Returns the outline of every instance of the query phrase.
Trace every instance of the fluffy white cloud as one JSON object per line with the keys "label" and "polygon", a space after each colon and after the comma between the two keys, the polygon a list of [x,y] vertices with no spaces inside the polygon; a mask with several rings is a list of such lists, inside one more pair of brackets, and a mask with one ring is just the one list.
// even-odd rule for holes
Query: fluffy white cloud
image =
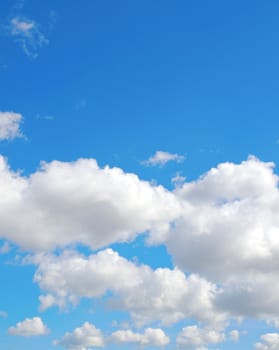
{"label": "fluffy white cloud", "polygon": [[54,305],[65,307],[68,302],[76,303],[80,297],[94,298],[104,296],[108,291],[113,294],[108,301],[110,307],[129,312],[138,325],[148,324],[154,321],[160,321],[165,324],[170,324],[188,317],[195,317],[204,321],[218,320],[222,316],[215,314],[212,303],[217,291],[215,286],[194,274],[187,278],[181,271],[164,268],[153,270],[145,265],[137,265],[129,261],[110,249],[107,249],[96,254],[86,257],[73,252],[64,252],[61,256],[45,255],[36,257],[36,261],[39,265],[35,275],[34,280],[46,294],[40,297],[42,310]]}
{"label": "fluffy white cloud", "polygon": [[174,161],[180,163],[184,161],[185,157],[181,155],[169,153],[169,152],[160,151],[156,151],[154,155],[149,158],[149,159],[142,162],[142,164],[150,166],[157,166],[155,165],[163,166],[167,163],[171,161]]}
{"label": "fluffy white cloud", "polygon": [[181,333],[178,336],[176,340],[178,346],[188,349],[188,350],[205,349],[207,345],[212,345],[220,343],[225,340],[225,333],[211,329],[205,328],[200,328],[195,325],[193,326],[188,326],[182,329]]}
{"label": "fluffy white cloud", "polygon": [[[240,164],[228,163],[223,163],[212,169],[196,181],[186,183],[175,190],[175,194],[183,201],[183,213],[172,226],[168,234],[151,236],[151,242],[161,242],[165,243],[176,264],[184,271],[191,273],[197,273],[222,286],[222,291],[215,300],[215,306],[233,316],[260,318],[278,323],[279,301],[278,265],[279,261],[279,220],[278,211],[279,203],[278,176],[273,172],[274,164],[262,162],[254,157],[250,158]],[[265,287],[272,284],[272,288]]]}
{"label": "fluffy white cloud", "polygon": [[18,113],[10,112],[0,112],[0,140],[10,140],[14,139],[18,137],[22,137],[23,135],[20,130],[20,125],[23,119],[22,115]]}
{"label": "fluffy white cloud", "polygon": [[31,58],[36,58],[38,55],[38,49],[48,44],[48,40],[40,30],[39,25],[36,21],[27,18],[23,16],[18,16],[11,19],[8,27],[8,31],[11,36],[15,38],[15,40],[21,47],[26,55]]}
{"label": "fluffy white cloud", "polygon": [[26,249],[45,250],[78,242],[85,244],[94,249],[113,243],[132,240],[137,234],[150,230],[161,232],[166,232],[170,223],[181,210],[180,204],[172,193],[159,186],[153,186],[148,182],[140,180],[136,175],[125,173],[120,168],[99,168],[95,160],[91,159],[81,159],[71,163],[65,163],[56,161],[42,164],[39,170],[28,177],[24,177],[10,170],[4,158],[0,156],[0,237],[10,240]]}
{"label": "fluffy white cloud", "polygon": [[[150,243],[165,243],[178,268],[152,270],[146,266],[137,266],[120,257],[114,252],[108,250],[86,257],[73,253],[65,253],[59,256],[44,254],[35,277],[44,293],[41,297],[42,310],[55,304],[64,307],[68,302],[75,303],[81,297],[98,298],[110,290],[113,296],[109,302],[109,306],[129,312],[137,324],[147,324],[155,320],[172,323],[190,317],[209,322],[226,314],[227,320],[231,317],[245,317],[263,319],[278,325],[279,303],[279,220],[278,211],[279,203],[278,176],[273,172],[274,164],[262,162],[252,156],[240,164],[224,163],[212,169],[196,181],[183,184],[172,193],[161,187],[139,180],[137,176],[125,173],[117,168],[99,168],[93,159],[81,159],[73,163],[53,162],[42,165],[41,169],[27,177],[11,172],[4,159],[0,157],[0,234],[2,238],[11,240],[26,249],[45,250],[80,242],[95,249],[117,242],[133,240],[139,232],[150,231]],[[119,276],[119,284],[114,276]],[[70,264],[75,267],[69,271]]]}
{"label": "fluffy white cloud", "polygon": [[270,271],[276,268],[279,249],[279,218],[276,210],[279,204],[278,176],[273,173],[273,164],[261,162],[253,157],[240,164],[224,163],[211,170],[197,181],[184,184],[182,188],[177,189],[176,194],[184,200],[184,213],[170,232],[169,237],[166,243],[177,264],[185,270],[199,272],[217,281],[227,281],[257,271]]}
{"label": "fluffy white cloud", "polygon": [[163,330],[159,328],[153,329],[155,328],[148,328],[144,330],[144,333],[137,333],[130,330],[120,330],[113,333],[110,338],[110,341],[120,344],[127,344],[131,343],[140,345],[145,346],[163,346],[168,345],[170,341],[169,337],[165,334]]}
{"label": "fluffy white cloud", "polygon": [[261,336],[261,338],[262,342],[259,342],[255,344],[255,349],[260,350],[278,350],[279,348],[279,334],[277,333],[268,333]]}
{"label": "fluffy white cloud", "polygon": [[45,335],[49,333],[49,329],[47,327],[43,322],[40,317],[35,317],[31,318],[27,318],[21,322],[18,322],[15,327],[10,327],[7,332],[11,335],[28,337]]}
{"label": "fluffy white cloud", "polygon": [[104,344],[104,338],[102,332],[93,325],[87,322],[85,322],[82,326],[77,328],[71,333],[67,332],[61,340],[54,341],[54,345],[60,345],[64,347],[69,350],[84,350],[91,349],[97,347],[102,347]]}

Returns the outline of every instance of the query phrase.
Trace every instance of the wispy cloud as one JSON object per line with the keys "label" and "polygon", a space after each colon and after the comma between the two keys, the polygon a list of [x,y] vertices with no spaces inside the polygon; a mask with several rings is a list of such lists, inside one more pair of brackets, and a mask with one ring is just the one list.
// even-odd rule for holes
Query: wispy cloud
{"label": "wispy cloud", "polygon": [[12,36],[15,40],[21,47],[26,55],[34,60],[38,55],[38,50],[42,47],[48,44],[48,40],[45,36],[40,30],[39,25],[35,20],[32,20],[24,16],[21,15],[14,17],[10,20],[8,27],[8,34]]}
{"label": "wispy cloud", "polygon": [[174,161],[180,163],[184,161],[185,160],[185,156],[184,156],[163,151],[156,151],[155,154],[148,159],[144,161],[141,162],[141,164],[148,166],[163,166],[167,163],[171,161]]}
{"label": "wispy cloud", "polygon": [[8,314],[6,311],[1,311],[0,309],[0,317],[5,318],[9,315]]}
{"label": "wispy cloud", "polygon": [[52,121],[56,118],[54,116],[50,115],[43,115],[37,114],[36,117],[37,120],[43,120]]}

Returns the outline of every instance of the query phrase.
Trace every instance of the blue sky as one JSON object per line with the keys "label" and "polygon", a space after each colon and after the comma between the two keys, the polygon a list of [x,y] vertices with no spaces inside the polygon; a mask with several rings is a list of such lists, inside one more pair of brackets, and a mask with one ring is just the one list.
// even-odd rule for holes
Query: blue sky
{"label": "blue sky", "polygon": [[0,347],[6,350],[23,348],[47,350],[52,349],[85,350],[94,349],[156,349],[217,350],[244,349],[273,350],[279,348],[279,286],[278,282],[279,242],[278,142],[279,6],[278,1],[152,1],[65,1],[3,0],[0,4],[0,272]]}

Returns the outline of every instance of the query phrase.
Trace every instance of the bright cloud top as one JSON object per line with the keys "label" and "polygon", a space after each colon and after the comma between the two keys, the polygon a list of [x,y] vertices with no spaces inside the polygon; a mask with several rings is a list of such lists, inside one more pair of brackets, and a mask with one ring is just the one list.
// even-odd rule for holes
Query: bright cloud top
{"label": "bright cloud top", "polygon": [[27,56],[31,58],[36,58],[38,55],[38,49],[48,44],[48,41],[44,35],[39,28],[39,24],[35,21],[27,18],[23,16],[18,16],[11,19],[9,26],[9,31],[10,35],[14,37],[16,42],[20,45]]}
{"label": "bright cloud top", "polygon": [[10,335],[27,337],[47,335],[49,333],[49,329],[48,328],[43,322],[40,317],[35,317],[31,318],[27,318],[21,322],[18,322],[15,327],[9,327],[8,332]]}
{"label": "bright cloud top", "polygon": [[163,330],[159,328],[155,329],[152,328],[148,328],[144,330],[144,333],[137,333],[130,330],[120,330],[113,333],[110,338],[111,341],[120,344],[137,344],[143,346],[164,346],[170,343],[170,338],[165,334]]}
{"label": "bright cloud top", "polygon": [[168,345],[170,341],[169,337],[165,334],[163,330],[159,328],[149,328],[145,329],[143,333],[137,333],[130,330],[120,330],[113,333],[109,336],[105,336],[100,329],[98,329],[92,324],[86,321],[82,326],[75,329],[72,333],[68,332],[65,334],[61,340],[55,340],[53,345],[59,345],[64,347],[69,350],[86,350],[99,347],[102,347],[110,343],[121,344],[131,344],[143,346],[163,346]]}
{"label": "bright cloud top", "polygon": [[142,162],[142,164],[149,166],[155,166],[160,165],[158,166],[163,166],[168,163],[168,162],[173,161],[180,163],[184,161],[185,160],[185,156],[180,155],[162,151],[156,151],[154,155],[149,158],[149,159]]}
{"label": "bright cloud top", "polygon": [[97,347],[101,347],[104,346],[104,337],[101,331],[93,325],[86,321],[82,326],[77,328],[71,333],[67,332],[61,340],[54,341],[54,345],[60,345],[64,347],[69,350],[85,350]]}
{"label": "bright cloud top", "polygon": [[147,265],[136,264],[122,257],[110,248],[85,256],[74,251],[65,251],[58,255],[50,253],[36,255],[32,260],[38,267],[34,278],[42,292],[40,299],[42,311],[55,305],[63,309],[70,304],[76,305],[81,298],[100,298],[109,293],[108,306],[128,313],[136,324],[141,326],[158,321],[164,324],[171,324],[191,317],[205,324],[203,331],[214,325],[239,317],[264,320],[279,326],[279,285],[278,281],[279,241],[278,237],[279,227],[278,211],[279,203],[278,177],[274,172],[274,164],[263,162],[254,157],[239,164],[223,163],[210,170],[197,180],[185,183],[171,192],[160,186],[155,186],[117,168],[100,168],[94,159],[81,159],[73,163],[59,162],[43,163],[40,169],[26,178],[10,170],[5,159],[1,157],[0,178],[0,232],[2,238],[12,241],[27,250],[46,251],[80,242],[94,249],[102,248],[116,242],[131,241],[140,233],[149,231],[148,244],[165,244],[177,267],[173,269],[161,268],[153,270]]}
{"label": "bright cloud top", "polygon": [[213,311],[213,300],[217,290],[215,286],[196,275],[192,275],[187,278],[182,272],[176,269],[160,268],[153,270],[147,265],[138,265],[129,261],[110,249],[106,249],[88,257],[72,252],[66,252],[59,256],[49,255],[38,255],[33,262],[39,264],[34,279],[39,285],[43,293],[40,298],[42,311],[54,305],[64,308],[69,303],[77,303],[81,297],[92,298],[102,297],[109,291],[112,295],[108,301],[108,307],[119,310],[127,311],[138,325],[143,325],[158,321],[164,324],[171,324],[191,316],[206,322],[214,322],[222,317]]}
{"label": "bright cloud top", "polygon": [[225,333],[221,332],[215,330],[203,328],[198,328],[200,327],[196,326],[190,326],[183,328],[181,332],[178,336],[176,340],[177,345],[182,348],[189,349],[187,350],[206,349],[205,346],[221,343],[225,340]]}
{"label": "bright cloud top", "polygon": [[0,112],[0,140],[11,140],[20,137],[24,136],[23,135],[20,129],[20,124],[22,123],[23,119],[22,115],[18,113],[10,112]]}
{"label": "bright cloud top", "polygon": [[261,336],[261,338],[262,342],[259,342],[255,344],[255,349],[258,350],[277,350],[279,347],[279,334],[277,333],[268,333]]}
{"label": "bright cloud top", "polygon": [[75,162],[69,163],[54,161],[48,164],[43,162],[39,170],[27,178],[11,171],[8,166],[5,159],[0,157],[0,237],[10,240],[26,249],[46,250],[79,242],[96,249],[117,242],[129,241],[135,238],[138,234],[149,230],[163,233],[167,231],[171,222],[180,212],[180,205],[173,194],[167,191],[161,186],[153,186],[148,182],[140,180],[136,175],[125,173],[120,168],[99,168],[94,159],[81,159]]}

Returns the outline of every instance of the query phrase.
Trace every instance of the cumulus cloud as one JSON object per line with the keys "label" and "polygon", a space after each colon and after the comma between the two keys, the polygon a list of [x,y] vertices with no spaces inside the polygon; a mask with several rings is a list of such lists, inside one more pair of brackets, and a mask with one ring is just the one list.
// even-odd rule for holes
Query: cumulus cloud
{"label": "cumulus cloud", "polygon": [[61,340],[54,341],[54,345],[60,345],[64,347],[69,350],[88,350],[96,347],[100,347],[104,346],[104,338],[102,332],[93,325],[87,322],[85,322],[82,326],[77,328],[71,333],[67,332]]}
{"label": "cumulus cloud", "polygon": [[137,333],[130,330],[120,330],[113,333],[112,334],[110,338],[110,341],[120,344],[131,344],[129,343],[145,346],[163,346],[168,345],[170,341],[169,337],[165,334],[163,330],[159,328],[153,329],[155,328],[148,328],[144,330],[144,333]]}
{"label": "cumulus cloud", "polygon": [[206,346],[211,345],[217,344],[223,342],[225,339],[225,333],[211,329],[205,328],[201,328],[195,325],[193,326],[188,326],[182,329],[181,333],[177,336],[176,342],[179,347],[184,348],[190,350],[202,349],[206,349]]}
{"label": "cumulus cloud", "polygon": [[95,160],[83,159],[70,163],[59,162],[43,163],[40,169],[26,178],[10,170],[4,158],[0,158],[0,238],[11,240],[23,248],[43,251],[79,242],[97,250],[115,242],[131,241],[141,232],[149,231],[149,244],[165,244],[177,268],[153,270],[144,265],[136,265],[120,257],[113,251],[107,250],[85,257],[76,253],[65,252],[60,255],[44,254],[37,260],[38,268],[35,278],[42,291],[41,302],[42,309],[55,305],[66,307],[68,303],[77,303],[81,297],[97,298],[111,292],[112,296],[109,300],[109,306],[129,312],[136,324],[145,324],[160,320],[163,324],[176,322],[190,316],[204,322],[212,322],[223,318],[257,318],[279,325],[279,301],[279,220],[278,211],[279,203],[278,176],[274,173],[274,163],[263,162],[253,157],[239,164],[223,163],[212,169],[195,181],[186,182],[171,192],[161,187],[140,180],[136,175],[128,174],[117,168],[99,168]]}
{"label": "cumulus cloud", "polygon": [[48,255],[38,256],[34,259],[39,264],[34,279],[44,293],[40,298],[42,310],[55,305],[64,307],[69,303],[76,303],[82,297],[93,298],[100,297],[110,292],[111,296],[108,301],[108,305],[112,308],[129,312],[136,324],[141,325],[147,324],[155,321],[159,321],[164,324],[170,324],[188,317],[195,317],[204,321],[211,321],[220,319],[221,315],[215,314],[212,305],[216,291],[216,287],[198,276],[192,275],[187,278],[181,271],[164,268],[153,270],[147,265],[137,265],[129,261],[110,249],[106,249],[88,257],[72,252],[64,252],[61,256]]}
{"label": "cumulus cloud", "polygon": [[278,350],[279,348],[279,334],[277,333],[268,333],[261,336],[261,338],[262,342],[259,342],[255,344],[255,349],[258,350]]}
{"label": "cumulus cloud", "polygon": [[18,322],[15,327],[10,327],[7,332],[11,335],[27,337],[38,336],[45,335],[49,333],[49,329],[47,327],[43,322],[40,317],[35,317],[31,318],[27,318],[21,322]]}
{"label": "cumulus cloud", "polygon": [[[278,212],[279,202],[278,177],[274,172],[274,164],[262,162],[253,156],[240,164],[228,163],[223,163],[212,169],[197,180],[192,182],[186,182],[183,186],[176,188],[175,195],[183,201],[183,214],[176,220],[167,234],[150,237],[151,241],[165,243],[169,252],[180,269],[189,273],[197,273],[213,282],[222,286],[222,293],[218,294],[215,305],[235,317],[239,316],[273,320],[278,323],[279,288],[278,277],[279,249],[279,219]],[[265,288],[271,284],[274,288]]]}
{"label": "cumulus cloud", "polygon": [[155,166],[160,165],[158,166],[163,166],[167,163],[171,161],[174,161],[180,163],[184,161],[185,157],[185,156],[180,155],[162,151],[156,151],[155,154],[148,159],[142,162],[142,164],[149,166]]}
{"label": "cumulus cloud", "polygon": [[22,123],[23,119],[22,115],[18,113],[10,112],[0,112],[0,140],[11,140],[19,137],[23,137],[23,135],[20,129],[20,124]]}
{"label": "cumulus cloud", "polygon": [[16,16],[11,19],[8,27],[9,33],[21,47],[26,55],[31,58],[36,58],[38,55],[38,49],[48,44],[48,40],[40,30],[39,25],[36,21],[27,18],[23,16]]}
{"label": "cumulus cloud", "polygon": [[82,243],[96,249],[117,242],[129,241],[135,238],[137,234],[152,230],[162,233],[166,232],[171,222],[181,210],[179,202],[174,195],[166,190],[161,186],[153,186],[148,182],[140,180],[136,175],[125,173],[120,168],[99,168],[94,159],[80,159],[71,163],[54,161],[50,163],[43,163],[38,171],[26,178],[12,171],[4,158],[0,156],[0,237],[12,241],[26,249],[45,250],[78,242]]}

